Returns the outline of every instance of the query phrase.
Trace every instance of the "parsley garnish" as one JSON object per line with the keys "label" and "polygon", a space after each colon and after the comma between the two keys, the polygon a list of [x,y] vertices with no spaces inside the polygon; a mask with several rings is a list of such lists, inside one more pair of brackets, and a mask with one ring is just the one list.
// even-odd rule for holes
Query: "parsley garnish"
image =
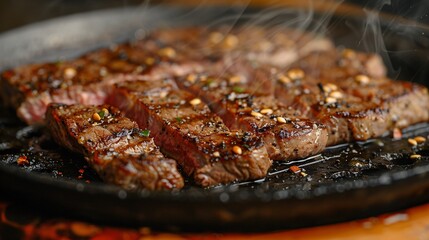
{"label": "parsley garnish", "polygon": [[236,87],[233,87],[233,91],[237,93],[241,93],[244,92],[244,88],[238,86],[234,86]]}
{"label": "parsley garnish", "polygon": [[178,117],[175,118],[175,119],[178,123],[182,123],[182,118]]}
{"label": "parsley garnish", "polygon": [[139,136],[148,137],[149,137],[150,133],[150,130],[141,130],[139,134],[141,135]]}
{"label": "parsley garnish", "polygon": [[98,116],[99,115],[101,119],[103,119],[105,115],[105,112],[102,110],[98,112]]}

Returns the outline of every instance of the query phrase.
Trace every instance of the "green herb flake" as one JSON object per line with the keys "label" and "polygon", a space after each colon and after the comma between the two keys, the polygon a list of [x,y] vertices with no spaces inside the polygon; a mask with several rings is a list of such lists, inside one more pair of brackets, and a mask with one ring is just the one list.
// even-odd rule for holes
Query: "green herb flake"
{"label": "green herb flake", "polygon": [[214,81],[214,79],[212,78],[208,78],[205,83],[207,85],[211,85]]}
{"label": "green herb flake", "polygon": [[233,87],[233,91],[237,93],[243,93],[244,92],[244,88],[238,86],[234,86],[236,87]]}
{"label": "green herb flake", "polygon": [[150,130],[141,130],[139,134],[141,135],[139,136],[148,137],[149,137],[150,133]]}
{"label": "green herb flake", "polygon": [[105,116],[105,112],[102,110],[98,112],[98,114],[102,120]]}
{"label": "green herb flake", "polygon": [[178,123],[182,123],[182,118],[180,117],[176,117],[175,119]]}

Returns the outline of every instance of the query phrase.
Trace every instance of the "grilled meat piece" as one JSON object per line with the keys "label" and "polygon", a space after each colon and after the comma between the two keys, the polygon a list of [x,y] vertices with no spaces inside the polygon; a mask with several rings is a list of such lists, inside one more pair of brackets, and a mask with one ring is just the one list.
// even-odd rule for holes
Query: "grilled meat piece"
{"label": "grilled meat piece", "polygon": [[42,123],[47,106],[50,102],[69,104],[98,105],[103,104],[114,83],[132,79],[146,78],[185,74],[194,70],[195,65],[191,61],[181,64],[176,64],[174,50],[170,48],[159,48],[157,52],[150,52],[135,44],[130,43],[94,51],[74,60],[55,63],[38,64],[23,66],[4,72],[1,77],[0,84],[4,103],[17,109],[17,115],[28,124]]}
{"label": "grilled meat piece", "polygon": [[265,64],[271,64],[280,67],[286,67],[297,59],[315,51],[328,51],[333,50],[334,46],[331,40],[319,35],[295,29],[291,29],[280,26],[265,27],[251,26],[248,25],[235,27],[225,26],[209,28],[199,27],[164,29],[152,32],[148,36],[142,43],[148,48],[157,48],[161,46],[173,46],[181,52],[185,52],[188,58],[206,60],[208,58],[214,60],[235,61],[239,59],[244,59]]}
{"label": "grilled meat piece", "polygon": [[327,133],[325,127],[317,122],[302,118],[293,110],[288,109],[271,96],[260,96],[256,93],[249,92],[248,82],[243,78],[239,76],[219,77],[191,74],[184,78],[177,79],[177,82],[180,87],[187,90],[200,97],[207,103],[212,110],[222,118],[228,127],[235,130],[240,129],[254,133],[262,137],[269,155],[272,160],[289,160],[307,157],[319,153],[324,149],[327,139]]}
{"label": "grilled meat piece", "polygon": [[387,71],[382,59],[379,55],[371,53],[365,53],[356,51],[349,49],[331,49],[328,51],[314,51],[302,57],[293,63],[289,68],[290,69],[298,68],[303,70],[308,75],[318,79],[329,79],[330,81],[343,80],[352,76],[361,75],[366,75],[372,78],[380,78],[385,77]]}
{"label": "grilled meat piece", "polygon": [[403,128],[413,124],[429,120],[429,96],[426,88],[414,83],[391,80],[385,77],[385,70],[379,57],[372,54],[357,53],[351,50],[346,50],[341,52],[327,53],[315,53],[294,63],[288,71],[278,74],[275,78],[275,90],[277,99],[287,105],[298,110],[301,115],[313,119],[317,119],[328,127],[329,131],[328,145],[333,145],[339,143],[360,140],[366,140],[373,137],[378,137],[395,128]]}
{"label": "grilled meat piece", "polygon": [[169,190],[183,187],[184,181],[177,169],[175,161],[164,157],[154,143],[153,138],[149,137],[149,131],[140,130],[136,123],[125,117],[115,108],[107,105],[99,106],[66,105],[60,104],[50,104],[46,113],[47,125],[55,141],[66,148],[84,155],[91,167],[107,182],[115,184],[127,189]]}
{"label": "grilled meat piece", "polygon": [[160,147],[162,152],[178,161],[185,173],[192,177],[196,183],[204,187],[215,185],[221,183],[227,183],[244,180],[257,179],[265,177],[270,166],[271,162],[261,140],[257,137],[245,132],[230,132],[219,117],[210,112],[208,106],[194,96],[182,90],[178,90],[173,81],[167,80],[152,81],[139,81],[122,83],[117,86],[109,99],[110,103],[120,108],[130,117],[136,120],[140,127],[150,129],[154,136],[155,142]]}
{"label": "grilled meat piece", "polygon": [[325,50],[332,49],[332,42],[325,38],[319,38],[312,34],[294,30],[282,29],[267,30],[263,28],[257,27],[231,29],[226,26],[210,30],[203,28],[164,29],[152,33],[147,37],[138,41],[119,45],[95,51],[74,60],[53,63],[28,65],[10,70],[3,73],[0,80],[0,85],[4,103],[17,109],[17,115],[28,124],[42,123],[46,108],[49,103],[54,102],[69,104],[77,103],[87,105],[98,105],[103,103],[113,84],[124,80],[166,77],[200,71],[206,66],[221,59],[231,62],[243,57],[252,60],[285,66],[298,58],[316,50]]}

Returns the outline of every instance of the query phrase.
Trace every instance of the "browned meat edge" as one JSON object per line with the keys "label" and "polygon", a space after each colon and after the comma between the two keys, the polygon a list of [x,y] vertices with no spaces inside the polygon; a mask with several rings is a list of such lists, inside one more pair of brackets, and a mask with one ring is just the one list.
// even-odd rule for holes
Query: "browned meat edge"
{"label": "browned meat edge", "polygon": [[262,137],[266,148],[271,159],[276,160],[289,160],[307,157],[319,153],[324,149],[327,139],[327,132],[324,126],[314,121],[310,121],[304,118],[297,117],[293,111],[288,110],[271,96],[261,96],[253,95],[248,90],[249,88],[247,80],[239,76],[221,77],[209,76],[202,74],[191,74],[184,78],[176,78],[177,82],[180,87],[187,90],[200,97],[208,104],[211,109],[223,119],[228,127],[232,129],[240,129],[254,133]]}
{"label": "browned meat edge", "polygon": [[47,125],[54,140],[61,145],[70,150],[83,154],[90,165],[99,174],[101,178],[107,182],[115,184],[127,189],[169,190],[183,187],[184,181],[177,169],[175,161],[164,157],[154,143],[148,132],[139,129],[136,123],[124,117],[117,109],[107,105],[99,106],[65,105],[61,104],[50,104],[46,114]]}
{"label": "browned meat edge", "polygon": [[261,140],[249,133],[230,132],[219,117],[213,114],[206,105],[187,92],[178,90],[173,82],[166,80],[158,81],[145,81],[127,82],[116,87],[109,99],[110,103],[120,108],[130,117],[136,120],[140,127],[150,129],[154,136],[155,142],[161,149],[163,153],[177,160],[187,174],[192,177],[196,183],[204,187],[230,182],[264,178],[271,164],[270,160]]}
{"label": "browned meat edge", "polygon": [[52,102],[67,104],[99,105],[104,103],[114,83],[132,79],[142,79],[186,73],[194,70],[197,65],[189,61],[182,64],[176,64],[174,50],[170,48],[160,48],[154,53],[141,48],[135,44],[128,43],[109,48],[103,49],[91,52],[74,60],[52,63],[27,65],[3,72],[0,81],[3,99],[6,104],[17,109],[17,115],[28,124],[43,123],[47,105]]}
{"label": "browned meat edge", "polygon": [[28,124],[43,123],[47,105],[52,102],[71,104],[98,105],[103,103],[110,90],[110,86],[117,82],[139,78],[145,78],[176,75],[182,75],[192,72],[199,71],[206,65],[218,60],[231,61],[241,58],[278,65],[282,67],[286,66],[298,58],[316,50],[327,50],[332,49],[332,42],[328,39],[300,31],[288,29],[268,29],[254,26],[238,28],[220,27],[212,29],[200,28],[187,28],[163,29],[152,33],[144,39],[95,51],[73,60],[53,63],[28,65],[12,69],[3,73],[0,80],[2,89],[3,102],[17,109],[17,115]]}
{"label": "browned meat edge", "polygon": [[293,64],[292,69],[276,74],[272,82],[276,82],[275,95],[280,101],[298,111],[300,115],[319,121],[328,127],[329,136],[328,145],[332,145],[340,143],[367,139],[380,136],[396,128],[403,128],[410,125],[429,120],[429,96],[426,88],[413,83],[391,80],[385,77],[385,70],[381,60],[375,55],[355,52],[349,49],[336,52],[313,53]]}

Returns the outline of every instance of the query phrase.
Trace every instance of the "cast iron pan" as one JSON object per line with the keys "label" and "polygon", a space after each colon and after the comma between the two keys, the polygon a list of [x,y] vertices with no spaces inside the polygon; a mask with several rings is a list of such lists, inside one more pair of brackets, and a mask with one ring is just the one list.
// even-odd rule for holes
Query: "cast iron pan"
{"label": "cast iron pan", "polygon": [[[323,154],[290,163],[281,162],[275,164],[266,178],[258,181],[232,184],[208,189],[189,186],[181,191],[156,193],[147,191],[127,192],[117,187],[102,183],[81,157],[61,149],[50,138],[43,127],[33,126],[29,127],[19,121],[11,109],[0,109],[0,185],[2,197],[13,199],[32,209],[59,216],[69,216],[101,223],[131,226],[149,226],[160,229],[243,231],[257,231],[311,226],[359,218],[412,206],[429,201],[429,147],[427,143],[412,148],[407,142],[408,137],[420,135],[427,137],[429,133],[429,124],[416,125],[404,132],[403,139],[394,140],[389,136],[374,140],[344,145],[327,149]],[[307,9],[292,11],[288,10],[200,7],[192,9],[161,6],[118,9],[74,15],[35,24],[0,35],[0,65],[1,69],[31,62],[55,61],[76,56],[90,50],[143,35],[154,28],[188,25],[248,24],[283,25],[290,27],[302,27],[310,31],[325,31],[340,44],[350,47],[377,51],[382,54],[389,66],[391,77],[399,77],[422,83],[429,76],[425,48],[429,43],[417,27],[408,27],[388,21],[368,25],[365,18],[353,18],[311,12]],[[288,170],[291,165],[297,165],[304,169],[309,176],[304,177]],[[25,155],[31,164],[23,166],[17,166],[17,158]],[[423,155],[420,160],[410,160],[410,155],[416,153]]]}

